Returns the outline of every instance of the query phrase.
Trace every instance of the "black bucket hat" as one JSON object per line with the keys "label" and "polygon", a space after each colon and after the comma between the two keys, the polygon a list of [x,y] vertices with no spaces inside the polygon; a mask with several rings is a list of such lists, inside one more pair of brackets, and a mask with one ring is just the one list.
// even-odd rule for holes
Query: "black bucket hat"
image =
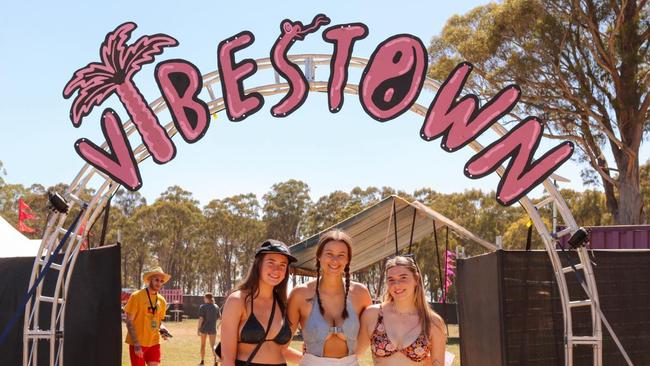
{"label": "black bucket hat", "polygon": [[289,263],[297,262],[297,259],[293,256],[292,256],[287,246],[283,242],[276,240],[272,239],[268,239],[262,243],[255,253],[255,257],[262,254],[272,253],[285,255],[288,259]]}

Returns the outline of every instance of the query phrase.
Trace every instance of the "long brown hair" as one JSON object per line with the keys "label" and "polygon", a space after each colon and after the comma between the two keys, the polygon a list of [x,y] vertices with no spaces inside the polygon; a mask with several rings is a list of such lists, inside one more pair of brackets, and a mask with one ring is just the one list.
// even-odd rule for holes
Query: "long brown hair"
{"label": "long brown hair", "polygon": [[347,309],[347,300],[350,284],[350,275],[349,268],[352,257],[352,238],[345,232],[339,229],[334,229],[322,234],[319,240],[316,252],[316,269],[317,273],[316,280],[316,294],[320,313],[324,316],[324,309],[321,302],[319,290],[320,270],[320,258],[326,244],[335,241],[341,241],[346,245],[348,253],[347,254],[348,263],[346,265],[344,270],[345,274],[345,293],[343,310],[341,314],[342,319],[347,319],[349,315]]}
{"label": "long brown hair", "polygon": [[[267,254],[260,254],[255,257],[253,263],[246,276],[236,288],[235,291],[247,292],[245,299],[246,302],[250,297],[251,302],[259,293],[259,286],[261,267],[264,259]],[[273,288],[273,294],[283,314],[287,306],[287,288],[289,276],[289,262],[287,266],[284,279]]]}
{"label": "long brown hair", "polygon": [[[398,256],[390,259],[386,262],[385,274],[387,279],[388,270],[394,267],[399,266],[407,268],[414,276],[416,284],[414,295],[414,299],[418,314],[422,325],[422,329],[428,339],[431,332],[431,327],[434,325],[445,331],[443,323],[442,325],[440,319],[431,308],[426,300],[422,276],[416,262],[412,257]],[[384,301],[391,302],[393,299],[387,288],[384,297]]]}

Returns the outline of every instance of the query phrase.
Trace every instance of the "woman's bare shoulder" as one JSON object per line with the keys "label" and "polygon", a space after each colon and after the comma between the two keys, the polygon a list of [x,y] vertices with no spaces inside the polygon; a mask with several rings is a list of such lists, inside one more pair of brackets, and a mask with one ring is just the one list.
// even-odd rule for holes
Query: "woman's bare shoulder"
{"label": "woman's bare shoulder", "polygon": [[315,281],[310,281],[303,284],[298,285],[291,290],[289,298],[293,299],[308,299],[312,297],[315,290]]}
{"label": "woman's bare shoulder", "polygon": [[380,307],[379,309],[379,304],[376,304],[366,307],[362,313],[361,318],[362,322],[366,324],[374,324],[377,320],[379,313]]}
{"label": "woman's bare shoulder", "polygon": [[366,286],[360,283],[356,282],[352,282],[350,286],[350,296],[352,300],[356,306],[360,306],[362,309],[370,305],[371,305],[372,301],[370,293]]}
{"label": "woman's bare shoulder", "polygon": [[246,302],[250,300],[249,295],[249,291],[243,290],[237,290],[233,292],[226,298],[224,305],[225,306],[230,305],[228,304],[244,307],[246,303]]}
{"label": "woman's bare shoulder", "polygon": [[382,304],[374,304],[369,306],[365,309],[364,313],[366,312],[371,315],[377,316],[379,314],[380,306]]}
{"label": "woman's bare shoulder", "polygon": [[368,288],[363,284],[355,281],[351,281],[350,286],[350,293],[358,295],[369,295],[370,294]]}
{"label": "woman's bare shoulder", "polygon": [[246,310],[246,304],[245,306],[247,292],[238,290],[233,292],[227,297],[223,306],[223,314],[228,314],[232,316],[238,313],[244,313]]}

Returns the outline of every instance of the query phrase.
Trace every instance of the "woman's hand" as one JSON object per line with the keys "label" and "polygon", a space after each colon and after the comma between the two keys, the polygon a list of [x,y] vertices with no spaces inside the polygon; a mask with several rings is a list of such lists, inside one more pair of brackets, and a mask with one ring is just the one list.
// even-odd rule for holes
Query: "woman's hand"
{"label": "woman's hand", "polygon": [[304,351],[304,343],[303,346],[303,353],[291,347],[286,347],[283,351],[283,355],[286,361],[297,364],[299,364],[302,360],[303,355]]}

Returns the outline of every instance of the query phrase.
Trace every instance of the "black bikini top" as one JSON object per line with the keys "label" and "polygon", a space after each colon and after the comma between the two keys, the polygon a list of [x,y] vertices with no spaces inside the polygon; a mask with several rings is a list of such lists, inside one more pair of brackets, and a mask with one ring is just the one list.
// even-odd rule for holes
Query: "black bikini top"
{"label": "black bikini top", "polygon": [[[251,295],[251,313],[241,330],[240,337],[240,342],[248,344],[256,344],[267,341],[272,341],[278,344],[283,345],[291,341],[292,334],[286,314],[283,319],[283,324],[277,335],[272,339],[265,339],[266,331],[254,315],[253,306],[253,298]],[[273,307],[275,308],[276,304],[276,300],[274,296]],[[270,320],[269,326],[273,323]],[[274,311],[272,311],[271,316],[273,316]]]}

